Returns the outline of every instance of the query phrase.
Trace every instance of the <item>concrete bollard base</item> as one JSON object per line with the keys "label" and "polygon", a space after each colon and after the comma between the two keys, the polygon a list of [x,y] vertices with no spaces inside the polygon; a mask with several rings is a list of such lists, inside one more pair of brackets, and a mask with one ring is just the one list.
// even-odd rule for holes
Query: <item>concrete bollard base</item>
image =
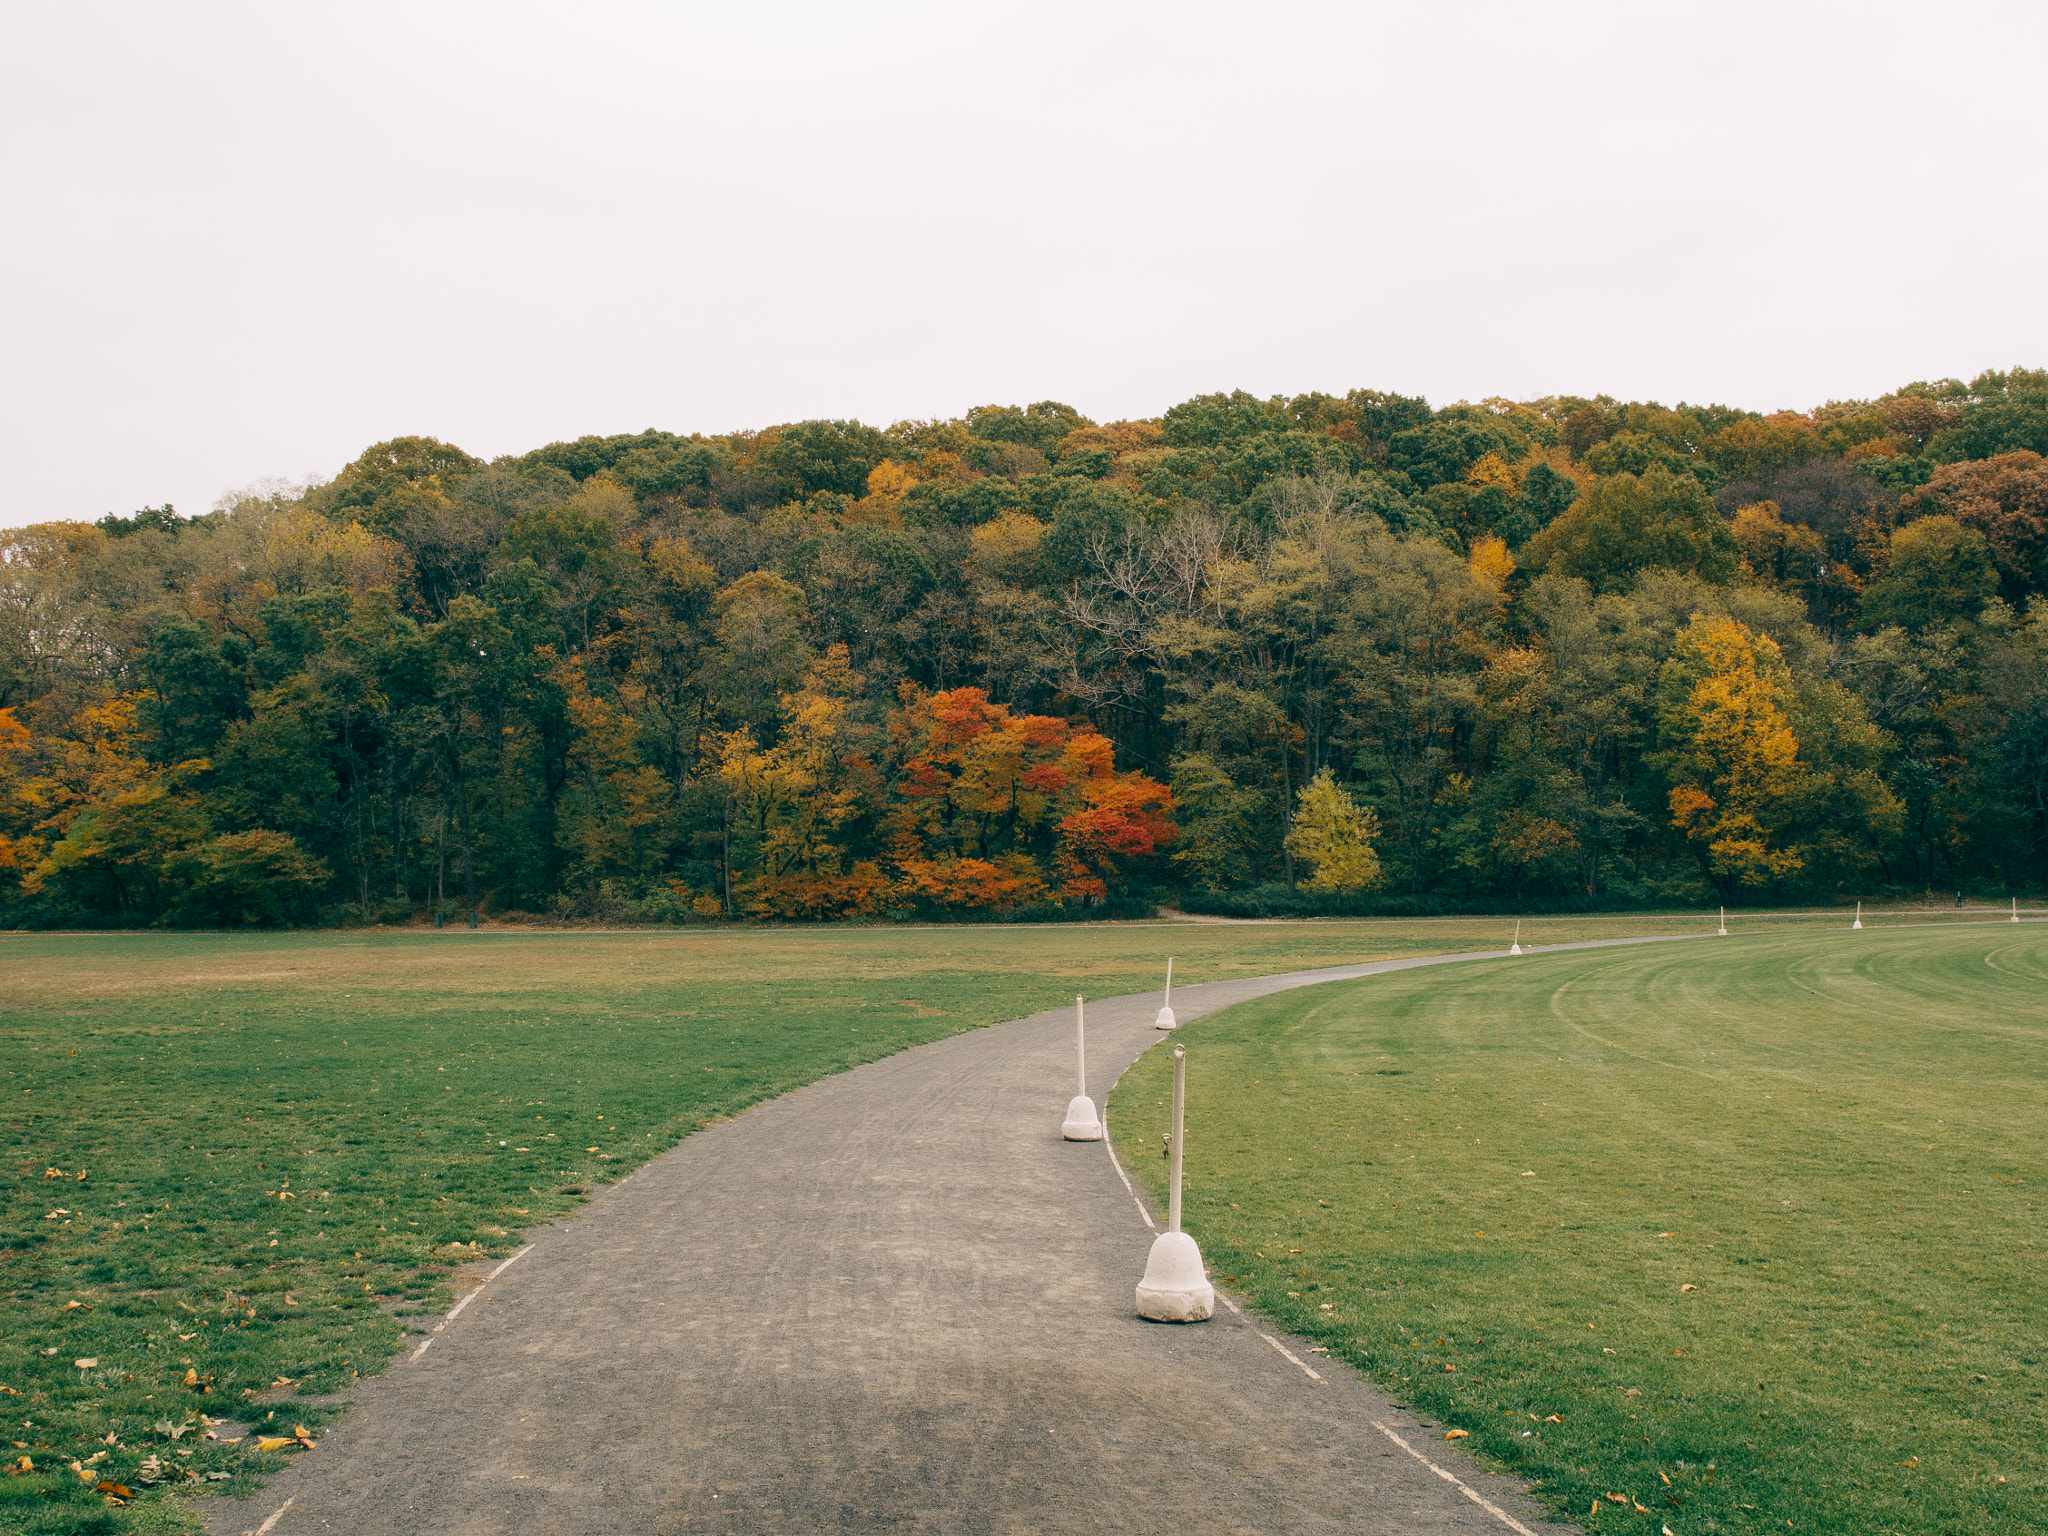
{"label": "concrete bollard base", "polygon": [[1171,1007],[1162,1007],[1158,1012],[1155,1022],[1155,1029],[1173,1029],[1177,1027],[1176,1017]]}
{"label": "concrete bollard base", "polygon": [[1214,1290],[1205,1277],[1197,1243],[1185,1232],[1161,1233],[1152,1245],[1144,1278],[1135,1290],[1138,1314],[1148,1319],[1165,1322],[1191,1322],[1212,1317],[1215,1305]]}
{"label": "concrete bollard base", "polygon": [[1104,1133],[1093,1100],[1086,1096],[1077,1096],[1071,1100],[1062,1129],[1063,1138],[1070,1141],[1100,1141]]}

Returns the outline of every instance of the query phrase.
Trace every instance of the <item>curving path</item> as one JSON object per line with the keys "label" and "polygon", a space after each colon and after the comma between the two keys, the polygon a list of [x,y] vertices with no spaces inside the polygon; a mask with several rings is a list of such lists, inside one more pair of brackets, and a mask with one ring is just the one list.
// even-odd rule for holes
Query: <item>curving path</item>
{"label": "curving path", "polygon": [[[251,1502],[200,1506],[216,1536],[247,1532],[663,1536],[672,1532],[1187,1532],[1560,1533],[1510,1479],[1489,1476],[1371,1385],[1229,1309],[1201,1326],[1148,1325],[1132,1311],[1152,1232],[1102,1145],[1061,1141],[1058,1129],[1073,1084],[1071,1009],[948,1038],[827,1079],[687,1138],[571,1218],[530,1234],[532,1245],[413,1355],[354,1388],[355,1411]],[[1090,1091],[1100,1105],[1123,1068],[1156,1041],[1157,993],[1089,1002]],[[1503,954],[1495,951],[1350,966],[1176,989],[1181,1022],[1289,987]]]}

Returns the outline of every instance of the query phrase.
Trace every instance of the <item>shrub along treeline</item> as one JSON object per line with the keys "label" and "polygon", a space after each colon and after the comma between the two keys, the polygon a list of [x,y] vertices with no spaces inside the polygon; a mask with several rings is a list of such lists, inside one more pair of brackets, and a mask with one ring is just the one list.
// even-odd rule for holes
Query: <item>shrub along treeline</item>
{"label": "shrub along treeline", "polygon": [[1153,420],[1097,424],[1055,401],[890,427],[818,420],[729,435],[589,437],[486,463],[428,437],[377,444],[324,485],[244,496],[192,520],[165,508],[12,531],[0,556],[0,921],[30,925],[402,920],[445,906],[645,920],[1135,912],[1156,896],[1280,911],[1377,901],[1391,909],[1817,899],[1894,890],[2038,887],[2048,869],[2048,373],[2015,369],[1792,414],[1570,398],[1431,407],[1394,394],[1197,397]]}

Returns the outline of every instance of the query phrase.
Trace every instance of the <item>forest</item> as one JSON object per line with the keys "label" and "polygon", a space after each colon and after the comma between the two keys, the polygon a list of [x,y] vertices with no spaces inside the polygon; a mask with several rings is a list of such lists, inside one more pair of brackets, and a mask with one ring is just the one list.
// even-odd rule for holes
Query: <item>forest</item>
{"label": "forest", "polygon": [[376,443],[322,484],[264,484],[190,518],[168,506],[0,531],[0,924],[16,928],[408,923],[453,918],[660,923],[838,919],[1039,921],[1181,910],[1244,915],[1765,904],[2042,891],[2048,868],[2048,370],[2010,369],[1792,412],[1566,397],[1445,405],[1395,394],[1202,395],[1151,419],[1097,423],[1054,400],[880,427],[821,419],[709,437],[654,431],[560,442],[487,462],[427,436]]}

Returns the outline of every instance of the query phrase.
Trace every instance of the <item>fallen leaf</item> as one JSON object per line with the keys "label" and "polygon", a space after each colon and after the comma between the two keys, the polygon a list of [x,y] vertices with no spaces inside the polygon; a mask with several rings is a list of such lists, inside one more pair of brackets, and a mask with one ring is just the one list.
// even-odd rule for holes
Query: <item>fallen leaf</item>
{"label": "fallen leaf", "polygon": [[30,1456],[24,1454],[9,1470],[9,1476],[23,1475],[31,1473],[35,1470]]}
{"label": "fallen leaf", "polygon": [[1659,1475],[1666,1486],[1671,1486],[1671,1479],[1660,1470]]}
{"label": "fallen leaf", "polygon": [[1556,1414],[1552,1414],[1542,1421],[1552,1423],[1563,1423],[1564,1421],[1561,1415]]}
{"label": "fallen leaf", "polygon": [[260,1451],[276,1451],[295,1442],[289,1437],[260,1437],[257,1442],[257,1446]]}
{"label": "fallen leaf", "polygon": [[60,1313],[75,1310],[90,1310],[85,1303],[73,1299],[60,1307]]}
{"label": "fallen leaf", "polygon": [[1647,1514],[1651,1514],[1650,1510],[1639,1502],[1636,1502],[1632,1505],[1636,1512]]}
{"label": "fallen leaf", "polygon": [[1660,1238],[1670,1238],[1675,1236],[1675,1233],[1671,1232],[1662,1232],[1656,1235]]}
{"label": "fallen leaf", "polygon": [[134,1497],[131,1489],[124,1485],[108,1480],[102,1480],[95,1485],[92,1491],[108,1495],[124,1501]]}
{"label": "fallen leaf", "polygon": [[1916,1468],[1919,1464],[1919,1458],[1916,1456],[1905,1461],[1899,1464],[1908,1468]]}
{"label": "fallen leaf", "polygon": [[1694,1284],[1688,1283],[1681,1286],[1681,1293],[1696,1291],[1699,1288]]}
{"label": "fallen leaf", "polygon": [[89,1370],[97,1367],[100,1361],[95,1357],[78,1358],[74,1362],[75,1367],[82,1370]]}
{"label": "fallen leaf", "polygon": [[310,1438],[310,1432],[301,1424],[295,1424],[292,1432],[294,1437],[303,1440]]}
{"label": "fallen leaf", "polygon": [[587,1152],[595,1153],[599,1151],[599,1148],[594,1146],[586,1148]]}
{"label": "fallen leaf", "polygon": [[1632,1387],[1625,1389],[1625,1395],[1636,1396],[1641,1395],[1640,1390]]}
{"label": "fallen leaf", "polygon": [[1447,1441],[1456,1439],[1469,1437],[1469,1432],[1461,1429],[1455,1429],[1446,1433],[1444,1437]]}
{"label": "fallen leaf", "polygon": [[1611,1502],[1625,1506],[1631,1503],[1629,1497],[1623,1494],[1610,1492],[1605,1497]]}

